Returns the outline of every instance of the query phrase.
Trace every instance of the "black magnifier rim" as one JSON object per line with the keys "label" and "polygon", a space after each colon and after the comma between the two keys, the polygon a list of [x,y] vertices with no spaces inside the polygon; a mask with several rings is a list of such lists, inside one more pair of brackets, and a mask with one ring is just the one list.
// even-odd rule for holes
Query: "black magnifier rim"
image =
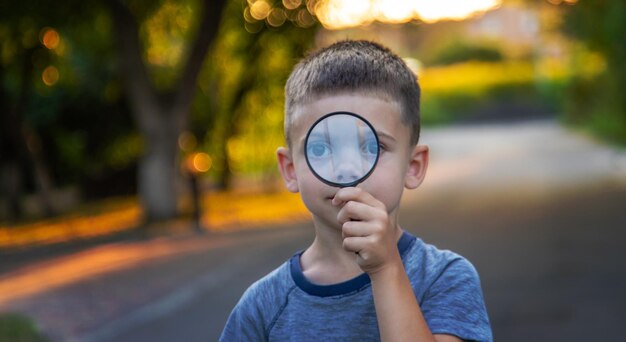
{"label": "black magnifier rim", "polygon": [[[370,122],[363,117],[355,113],[344,111],[336,111],[324,115],[315,121],[308,131],[305,139],[304,150],[305,159],[309,168],[312,172],[319,180],[328,185],[342,188],[355,186],[369,177],[376,167],[380,154],[380,143],[378,135]],[[307,151],[308,141],[309,143],[309,137],[313,130],[320,122],[328,117],[336,115],[349,115],[357,118],[366,123],[373,133],[378,147],[375,160],[370,169],[367,173],[355,181],[348,183],[339,183],[330,181],[319,175],[311,165]]]}

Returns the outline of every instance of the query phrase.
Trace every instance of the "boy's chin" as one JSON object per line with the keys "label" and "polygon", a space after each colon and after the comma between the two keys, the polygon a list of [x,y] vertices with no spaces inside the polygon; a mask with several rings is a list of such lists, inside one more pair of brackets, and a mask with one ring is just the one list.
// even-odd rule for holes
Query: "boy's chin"
{"label": "boy's chin", "polygon": [[320,224],[325,227],[331,228],[340,232],[341,232],[342,228],[342,227],[337,220],[337,215],[338,211],[336,212],[327,212],[323,215],[314,215],[315,219],[313,220],[317,223]]}

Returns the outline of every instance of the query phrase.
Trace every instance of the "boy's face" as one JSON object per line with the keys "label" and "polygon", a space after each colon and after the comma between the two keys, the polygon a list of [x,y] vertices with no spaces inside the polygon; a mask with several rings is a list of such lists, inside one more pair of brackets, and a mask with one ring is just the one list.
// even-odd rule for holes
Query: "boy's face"
{"label": "boy's face", "polygon": [[331,200],[339,189],[325,184],[315,177],[307,164],[304,154],[304,145],[307,132],[317,119],[328,113],[339,111],[346,111],[358,114],[370,122],[378,134],[380,142],[380,156],[376,167],[370,176],[357,186],[368,192],[384,204],[390,214],[396,213],[404,187],[413,188],[418,187],[424,177],[428,161],[428,149],[424,146],[414,146],[410,144],[411,134],[409,126],[402,122],[400,105],[394,101],[387,101],[375,96],[356,93],[348,93],[322,97],[306,105],[299,106],[293,114],[290,130],[292,146],[290,150],[282,148],[278,151],[279,168],[288,188],[291,192],[300,192],[304,203],[315,218],[330,226],[338,226],[337,215],[339,208],[331,204]]}

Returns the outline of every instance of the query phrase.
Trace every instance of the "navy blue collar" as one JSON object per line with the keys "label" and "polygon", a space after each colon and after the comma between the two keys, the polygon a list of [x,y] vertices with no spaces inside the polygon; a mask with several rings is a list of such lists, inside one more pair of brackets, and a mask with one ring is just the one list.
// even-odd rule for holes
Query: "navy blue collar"
{"label": "navy blue collar", "polygon": [[[305,251],[300,251],[290,258],[290,268],[292,277],[297,286],[305,292],[313,296],[326,297],[346,294],[357,291],[370,283],[370,277],[365,273],[344,282],[328,285],[320,285],[310,282],[303,274],[300,262],[301,255]],[[404,254],[409,248],[413,241],[415,241],[415,237],[405,231],[402,235],[397,244],[400,255],[404,258]]]}

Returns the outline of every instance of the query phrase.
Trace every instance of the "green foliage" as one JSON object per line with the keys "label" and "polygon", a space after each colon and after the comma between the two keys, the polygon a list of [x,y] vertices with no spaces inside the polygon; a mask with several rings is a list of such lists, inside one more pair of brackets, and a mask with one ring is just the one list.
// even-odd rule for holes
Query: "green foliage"
{"label": "green foliage", "polygon": [[144,58],[154,81],[153,84],[160,90],[165,91],[170,89],[178,79],[187,56],[189,52],[190,44],[196,32],[199,21],[198,14],[198,8],[203,5],[197,0],[164,0],[158,5],[147,3],[141,12],[147,12],[138,17],[140,25],[140,35],[144,43]]}
{"label": "green foliage", "polygon": [[[443,124],[453,122],[491,119],[508,121],[531,117],[551,115],[561,111],[562,96],[565,80],[569,74],[545,68],[549,63],[540,60],[532,61],[507,61],[496,63],[477,62],[473,61],[446,66],[424,68],[420,73],[420,82],[422,89],[422,123],[427,124]],[[589,73],[594,70],[583,70]]]}
{"label": "green foliage", "polygon": [[[23,118],[41,139],[42,154],[52,173],[55,185],[77,184],[134,166],[145,148],[131,117],[131,110],[122,88],[116,57],[116,44],[110,14],[105,2],[69,0],[61,3],[32,0],[0,3],[0,104],[2,111],[15,106],[21,94],[25,94]],[[286,9],[281,1],[270,1],[272,8],[265,20],[251,18],[248,1],[230,1],[222,19],[219,36],[207,58],[198,81],[199,90],[194,100],[189,129],[201,142],[199,148],[210,152],[214,162],[214,170],[235,170],[252,173],[273,169],[273,150],[282,140],[282,87],[293,65],[311,45],[316,27],[306,12],[306,2],[299,2],[296,8]],[[160,92],[166,92],[176,83],[197,29],[200,0],[121,0],[132,12],[139,26],[145,61],[154,85]],[[56,48],[45,47],[42,38],[47,29],[53,29],[61,38]],[[47,67],[54,67],[58,74],[58,80],[51,84],[44,83],[43,75]],[[233,148],[244,145],[254,147],[245,149]]]}
{"label": "green foliage", "polygon": [[483,44],[460,41],[454,41],[441,48],[435,55],[430,63],[433,65],[448,65],[462,62],[473,61],[478,61],[493,62],[500,61],[504,58],[498,48],[487,44]]}
{"label": "green foliage", "polygon": [[[3,109],[16,107],[23,95],[24,106],[19,115],[24,123],[31,127],[40,136],[42,153],[49,166],[56,185],[79,182],[95,173],[102,173],[121,164],[119,156],[109,152],[109,147],[113,142],[119,147],[120,141],[131,135],[134,129],[127,106],[121,94],[119,77],[116,73],[114,54],[115,48],[111,33],[111,23],[106,10],[99,1],[68,1],[61,4],[34,0],[4,2],[0,16],[9,15],[0,22],[0,78],[1,84],[0,89],[8,103],[0,103]],[[45,47],[44,34],[51,29],[58,33],[59,41],[55,47]],[[58,80],[52,84],[45,84],[43,75],[49,66],[58,70]],[[130,165],[139,152],[125,160],[126,165]]]}
{"label": "green foliage", "polygon": [[626,146],[626,107],[623,102],[623,88],[616,84],[618,81],[614,76],[607,72],[593,79],[581,77],[573,78],[568,85],[566,91],[568,96],[565,102],[566,113],[564,118],[567,123],[578,126],[584,127],[595,135],[608,142],[614,143],[619,145]]}
{"label": "green foliage", "polygon": [[[226,186],[231,172],[238,175],[263,177],[275,174],[275,149],[283,143],[283,92],[284,84],[293,66],[312,45],[316,26],[301,27],[287,20],[276,27],[265,21],[254,21],[244,16],[247,1],[231,1],[226,9],[219,35],[199,82],[201,91],[195,100],[191,128],[203,143],[201,147],[209,153],[215,162],[212,175],[218,178],[219,185]],[[282,10],[280,1],[275,1],[273,7]],[[300,10],[307,10],[302,3]]]}
{"label": "green foliage", "polygon": [[502,84],[489,87],[481,92],[454,91],[446,92],[424,92],[421,107],[423,125],[439,125],[457,122],[467,122],[485,120],[510,121],[539,116],[549,116],[560,111],[561,105],[560,95],[563,91],[563,85],[559,82],[550,82],[546,81],[539,85],[531,82]]}
{"label": "green foliage", "polygon": [[29,319],[19,314],[5,313],[0,315],[0,341],[25,342],[43,342],[48,340],[39,333],[34,323]]}
{"label": "green foliage", "polygon": [[576,5],[565,8],[565,18],[563,28],[570,36],[580,41],[588,48],[601,54],[606,62],[606,67],[603,73],[592,79],[581,77],[573,78],[568,89],[568,93],[566,118],[569,122],[586,127],[603,139],[620,144],[626,145],[626,97],[624,91],[626,83],[626,40],[623,35],[626,30],[626,2],[622,0],[608,0],[604,1],[580,1]]}

